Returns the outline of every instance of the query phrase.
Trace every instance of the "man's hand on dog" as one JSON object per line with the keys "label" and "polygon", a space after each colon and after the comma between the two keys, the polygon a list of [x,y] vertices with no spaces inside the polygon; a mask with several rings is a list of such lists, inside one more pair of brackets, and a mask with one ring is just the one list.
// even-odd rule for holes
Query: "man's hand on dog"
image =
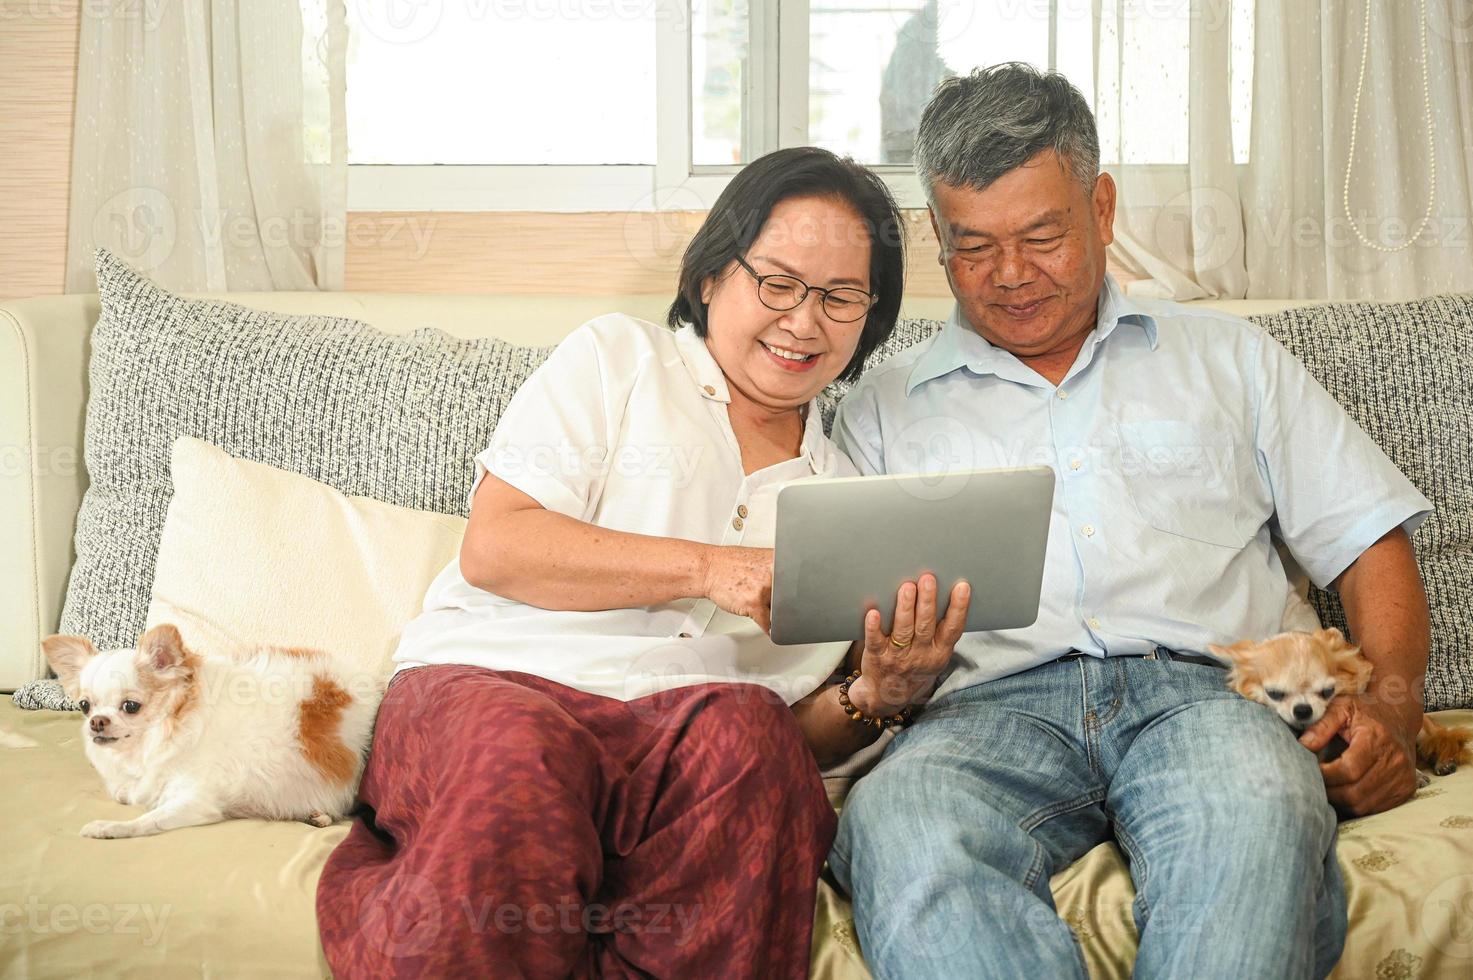
{"label": "man's hand on dog", "polygon": [[1323,717],[1300,735],[1300,743],[1316,753],[1338,733],[1348,745],[1345,751],[1332,761],[1320,765],[1329,801],[1345,816],[1363,816],[1388,810],[1410,799],[1417,787],[1414,740],[1401,732],[1396,713],[1383,704],[1361,695],[1339,697],[1331,702]]}

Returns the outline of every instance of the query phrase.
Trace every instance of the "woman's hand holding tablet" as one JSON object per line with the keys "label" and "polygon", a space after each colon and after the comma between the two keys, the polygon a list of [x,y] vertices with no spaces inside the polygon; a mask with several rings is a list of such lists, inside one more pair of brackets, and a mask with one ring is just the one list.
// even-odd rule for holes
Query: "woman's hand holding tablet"
{"label": "woman's hand holding tablet", "polygon": [[774,549],[726,545],[709,548],[704,576],[705,582],[702,593],[719,607],[732,614],[752,618],[766,633],[771,631],[771,595],[774,559]]}

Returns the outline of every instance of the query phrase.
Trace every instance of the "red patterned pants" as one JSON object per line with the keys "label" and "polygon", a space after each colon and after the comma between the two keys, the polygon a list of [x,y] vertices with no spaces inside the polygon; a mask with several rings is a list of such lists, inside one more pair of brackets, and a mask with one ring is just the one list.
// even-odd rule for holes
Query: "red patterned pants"
{"label": "red patterned pants", "polygon": [[664,692],[628,703],[580,692],[533,675],[464,666],[429,666],[399,673],[384,699],[360,794],[367,811],[327,861],[315,900],[326,960],[337,977],[804,977],[808,966],[816,882],[837,822],[792,711],[766,689],[744,684],[710,684]]}

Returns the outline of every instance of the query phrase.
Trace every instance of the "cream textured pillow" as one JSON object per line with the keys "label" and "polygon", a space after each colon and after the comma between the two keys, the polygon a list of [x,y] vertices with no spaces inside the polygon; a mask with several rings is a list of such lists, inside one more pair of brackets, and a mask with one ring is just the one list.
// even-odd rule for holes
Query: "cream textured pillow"
{"label": "cream textured pillow", "polygon": [[368,674],[387,676],[402,627],[420,612],[427,587],[440,570],[457,555],[466,522],[460,517],[409,509],[363,497],[350,497],[308,477],[234,457],[208,443],[183,436],[172,444],[171,469],[173,492],[164,525],[147,617],[148,626],[167,621],[178,625],[187,643],[203,654],[223,653],[262,644],[327,649],[352,657]]}

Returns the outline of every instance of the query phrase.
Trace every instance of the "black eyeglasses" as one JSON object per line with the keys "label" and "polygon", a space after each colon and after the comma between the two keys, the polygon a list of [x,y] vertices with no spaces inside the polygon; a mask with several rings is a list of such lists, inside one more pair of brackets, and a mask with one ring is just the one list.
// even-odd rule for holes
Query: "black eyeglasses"
{"label": "black eyeglasses", "polygon": [[819,293],[824,312],[835,322],[852,322],[863,318],[878,297],[861,289],[850,287],[826,288],[810,285],[796,277],[784,274],[760,275],[741,257],[737,255],[736,260],[756,281],[759,300],[768,308],[775,311],[788,311],[796,308],[804,302],[810,292]]}

